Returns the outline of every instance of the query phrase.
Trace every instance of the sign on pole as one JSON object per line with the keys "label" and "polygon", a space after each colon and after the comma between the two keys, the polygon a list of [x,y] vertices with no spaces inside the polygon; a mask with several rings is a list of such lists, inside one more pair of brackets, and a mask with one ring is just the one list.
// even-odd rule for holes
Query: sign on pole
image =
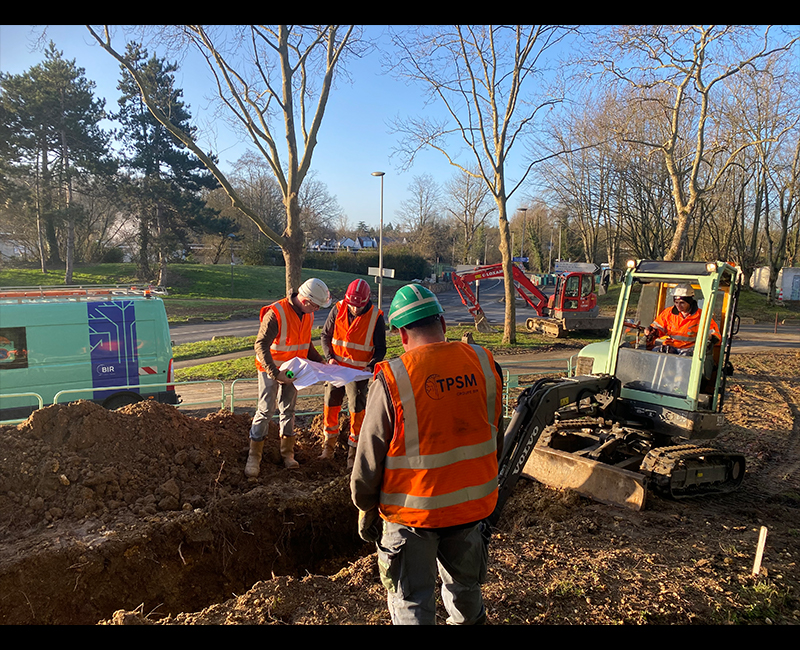
{"label": "sign on pole", "polygon": [[588,273],[596,273],[599,269],[595,264],[591,263],[568,262],[562,261],[555,261],[555,272],[558,273],[581,272]]}
{"label": "sign on pole", "polygon": [[[383,268],[382,271],[382,277],[395,278],[395,269]],[[375,276],[381,276],[381,270],[377,267],[368,267],[368,275]]]}

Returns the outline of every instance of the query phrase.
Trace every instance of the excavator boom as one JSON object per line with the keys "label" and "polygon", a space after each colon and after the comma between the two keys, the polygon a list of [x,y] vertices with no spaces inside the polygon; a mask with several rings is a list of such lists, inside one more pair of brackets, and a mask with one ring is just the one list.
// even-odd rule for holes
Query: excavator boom
{"label": "excavator boom", "polygon": [[505,433],[502,453],[498,467],[498,503],[488,522],[493,526],[497,523],[504,505],[514,488],[543,430],[554,422],[557,411],[571,405],[576,405],[575,415],[579,417],[591,413],[604,412],[613,407],[619,388],[619,382],[612,376],[586,376],[557,379],[541,379],[523,391]]}

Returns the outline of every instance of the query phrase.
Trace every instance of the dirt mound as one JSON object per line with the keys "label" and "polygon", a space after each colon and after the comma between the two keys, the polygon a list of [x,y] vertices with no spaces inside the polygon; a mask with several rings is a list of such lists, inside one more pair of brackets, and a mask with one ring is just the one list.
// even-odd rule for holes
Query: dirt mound
{"label": "dirt mound", "polygon": [[[221,411],[200,418],[183,414],[172,406],[144,401],[112,412],[88,401],[43,408],[19,426],[0,428],[0,534],[5,550],[0,558],[0,620],[6,623],[93,623],[121,607],[135,607],[142,602],[162,604],[163,613],[204,606],[235,591],[242,592],[260,577],[298,570],[298,566],[328,569],[328,558],[337,557],[328,544],[341,544],[338,554],[353,558],[353,548],[359,546],[344,465],[347,418],[343,417],[342,447],[333,461],[317,459],[321,450],[320,416],[297,434],[296,453],[301,469],[285,470],[279,455],[277,425],[271,424],[259,479],[248,479],[243,475],[251,416]],[[341,527],[333,524],[341,512]]]}
{"label": "dirt mound", "polygon": [[[243,476],[250,416],[220,411],[199,418],[158,403],[139,403],[111,413],[87,401],[41,409],[20,426],[0,428],[0,620],[4,623],[203,624],[389,624],[384,591],[378,578],[374,548],[358,539],[345,466],[346,415],[342,415],[340,446],[334,461],[318,461],[322,438],[320,418],[298,423],[297,457],[302,468],[285,471],[279,458],[276,426],[269,431],[261,477],[250,481]],[[727,427],[713,444],[745,452],[749,470],[738,493],[698,500],[668,501],[650,496],[646,510],[636,513],[602,505],[528,481],[520,481],[508,502],[491,544],[490,573],[484,592],[491,624],[635,623],[800,623],[800,381],[800,357],[793,353],[736,357],[737,368],[726,401]],[[761,573],[751,575],[761,527],[769,529]]]}

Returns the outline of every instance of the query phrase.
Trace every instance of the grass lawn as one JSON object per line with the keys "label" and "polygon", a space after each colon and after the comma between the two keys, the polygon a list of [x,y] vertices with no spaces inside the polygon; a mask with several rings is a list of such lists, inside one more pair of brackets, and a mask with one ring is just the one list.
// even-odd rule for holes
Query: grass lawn
{"label": "grass lawn", "polygon": [[[281,266],[261,267],[240,265],[234,266],[232,283],[230,265],[175,264],[170,267],[171,278],[164,301],[169,321],[173,323],[184,322],[192,318],[213,321],[257,315],[263,305],[279,299],[285,295],[285,268]],[[143,284],[136,276],[136,266],[130,263],[77,266],[73,274],[73,284]],[[0,287],[63,285],[63,271],[50,271],[43,275],[38,268],[6,268],[0,268]],[[302,280],[314,277],[322,279],[330,289],[333,299],[337,300],[344,296],[347,287],[355,278],[362,278],[374,285],[374,278],[333,271],[303,269]],[[405,281],[386,278],[384,282],[384,298],[391,296]]]}

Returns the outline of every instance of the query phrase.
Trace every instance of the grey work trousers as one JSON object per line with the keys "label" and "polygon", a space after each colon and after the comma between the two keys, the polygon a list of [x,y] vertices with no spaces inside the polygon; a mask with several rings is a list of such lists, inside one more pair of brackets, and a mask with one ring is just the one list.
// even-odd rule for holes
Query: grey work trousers
{"label": "grey work trousers", "polygon": [[486,580],[488,559],[488,533],[483,522],[464,528],[446,528],[434,529],[412,528],[383,520],[383,535],[377,544],[379,568],[382,582],[387,589],[387,602],[393,625],[414,625],[435,624],[435,593],[437,570],[442,582],[442,600],[448,615],[447,624],[482,624],[486,618],[480,586]]}
{"label": "grey work trousers", "polygon": [[267,436],[270,418],[274,415],[277,403],[279,414],[280,437],[289,437],[294,436],[295,409],[297,397],[297,391],[292,384],[283,384],[273,379],[265,372],[258,372],[258,400],[256,412],[251,425],[249,437],[254,441],[261,441]]}

